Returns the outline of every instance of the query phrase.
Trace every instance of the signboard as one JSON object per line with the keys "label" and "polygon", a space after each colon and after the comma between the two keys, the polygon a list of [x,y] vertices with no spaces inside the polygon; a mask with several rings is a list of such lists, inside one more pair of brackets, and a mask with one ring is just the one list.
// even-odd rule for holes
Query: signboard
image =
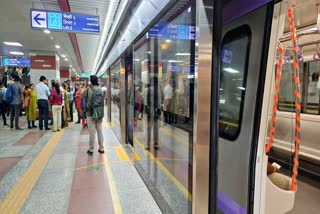
{"label": "signboard", "polygon": [[30,10],[30,21],[32,29],[51,30],[56,31],[71,32],[84,33],[99,34],[100,32],[100,20],[99,16],[82,14],[65,12],[60,12],[36,10]]}
{"label": "signboard", "polygon": [[231,64],[232,62],[232,53],[231,51],[226,49],[222,49],[222,55],[221,53],[222,62],[225,64]]}
{"label": "signboard", "polygon": [[195,40],[196,31],[196,27],[191,25],[187,25],[169,24],[164,22],[160,22],[155,25],[148,31],[147,36],[149,38],[155,38],[172,39],[191,40]]}
{"label": "signboard", "polygon": [[1,62],[2,66],[6,66],[11,67],[9,66],[20,67],[30,67],[30,59],[28,58],[2,58]]}

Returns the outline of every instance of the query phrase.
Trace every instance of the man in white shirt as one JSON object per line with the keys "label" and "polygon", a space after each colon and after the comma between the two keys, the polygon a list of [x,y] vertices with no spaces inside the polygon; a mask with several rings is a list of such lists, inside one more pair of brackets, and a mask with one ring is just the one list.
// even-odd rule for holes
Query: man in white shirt
{"label": "man in white shirt", "polygon": [[163,110],[164,110],[165,123],[166,123],[170,124],[172,121],[172,115],[170,107],[172,99],[173,88],[172,87],[170,84],[171,82],[172,81],[168,78],[166,82],[166,86],[164,88],[164,103],[163,101],[164,106]]}
{"label": "man in white shirt", "polygon": [[49,106],[48,103],[48,99],[50,95],[50,91],[47,85],[45,84],[46,78],[45,76],[41,76],[40,79],[40,83],[37,84],[36,89],[37,98],[38,102],[39,116],[39,129],[42,130],[43,130],[43,122],[45,130],[50,130],[50,128],[48,126]]}

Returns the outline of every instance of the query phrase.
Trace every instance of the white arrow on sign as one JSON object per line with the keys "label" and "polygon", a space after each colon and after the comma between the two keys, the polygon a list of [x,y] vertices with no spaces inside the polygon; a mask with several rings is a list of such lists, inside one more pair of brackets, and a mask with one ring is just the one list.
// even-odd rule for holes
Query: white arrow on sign
{"label": "white arrow on sign", "polygon": [[31,18],[32,27],[35,28],[47,28],[47,13],[42,11],[32,11]]}

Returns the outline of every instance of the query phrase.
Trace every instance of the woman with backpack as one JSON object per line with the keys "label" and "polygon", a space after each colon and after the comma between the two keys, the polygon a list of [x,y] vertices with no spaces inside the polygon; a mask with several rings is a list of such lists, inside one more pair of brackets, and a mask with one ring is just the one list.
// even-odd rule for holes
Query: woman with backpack
{"label": "woman with backpack", "polygon": [[104,99],[103,92],[98,82],[98,77],[94,75],[93,74],[90,78],[91,86],[84,90],[83,94],[82,95],[85,100],[87,108],[86,107],[87,113],[87,120],[89,131],[90,138],[89,139],[89,143],[90,149],[86,152],[90,155],[92,155],[94,150],[95,138],[96,132],[98,136],[99,151],[98,149],[99,154],[100,153],[104,153],[104,142],[102,130],[102,124],[104,116]]}

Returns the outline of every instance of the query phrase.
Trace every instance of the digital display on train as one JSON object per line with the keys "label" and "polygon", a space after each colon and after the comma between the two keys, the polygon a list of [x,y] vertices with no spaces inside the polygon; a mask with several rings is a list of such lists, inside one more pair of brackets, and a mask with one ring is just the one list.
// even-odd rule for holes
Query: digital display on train
{"label": "digital display on train", "polygon": [[24,67],[30,67],[30,59],[28,58],[2,58],[1,62],[2,64],[2,66],[7,66],[11,67],[9,66]]}
{"label": "digital display on train", "polygon": [[148,31],[147,36],[149,38],[155,38],[172,39],[191,40],[195,40],[196,30],[195,26],[189,25],[171,24],[163,22],[160,22],[155,25]]}

